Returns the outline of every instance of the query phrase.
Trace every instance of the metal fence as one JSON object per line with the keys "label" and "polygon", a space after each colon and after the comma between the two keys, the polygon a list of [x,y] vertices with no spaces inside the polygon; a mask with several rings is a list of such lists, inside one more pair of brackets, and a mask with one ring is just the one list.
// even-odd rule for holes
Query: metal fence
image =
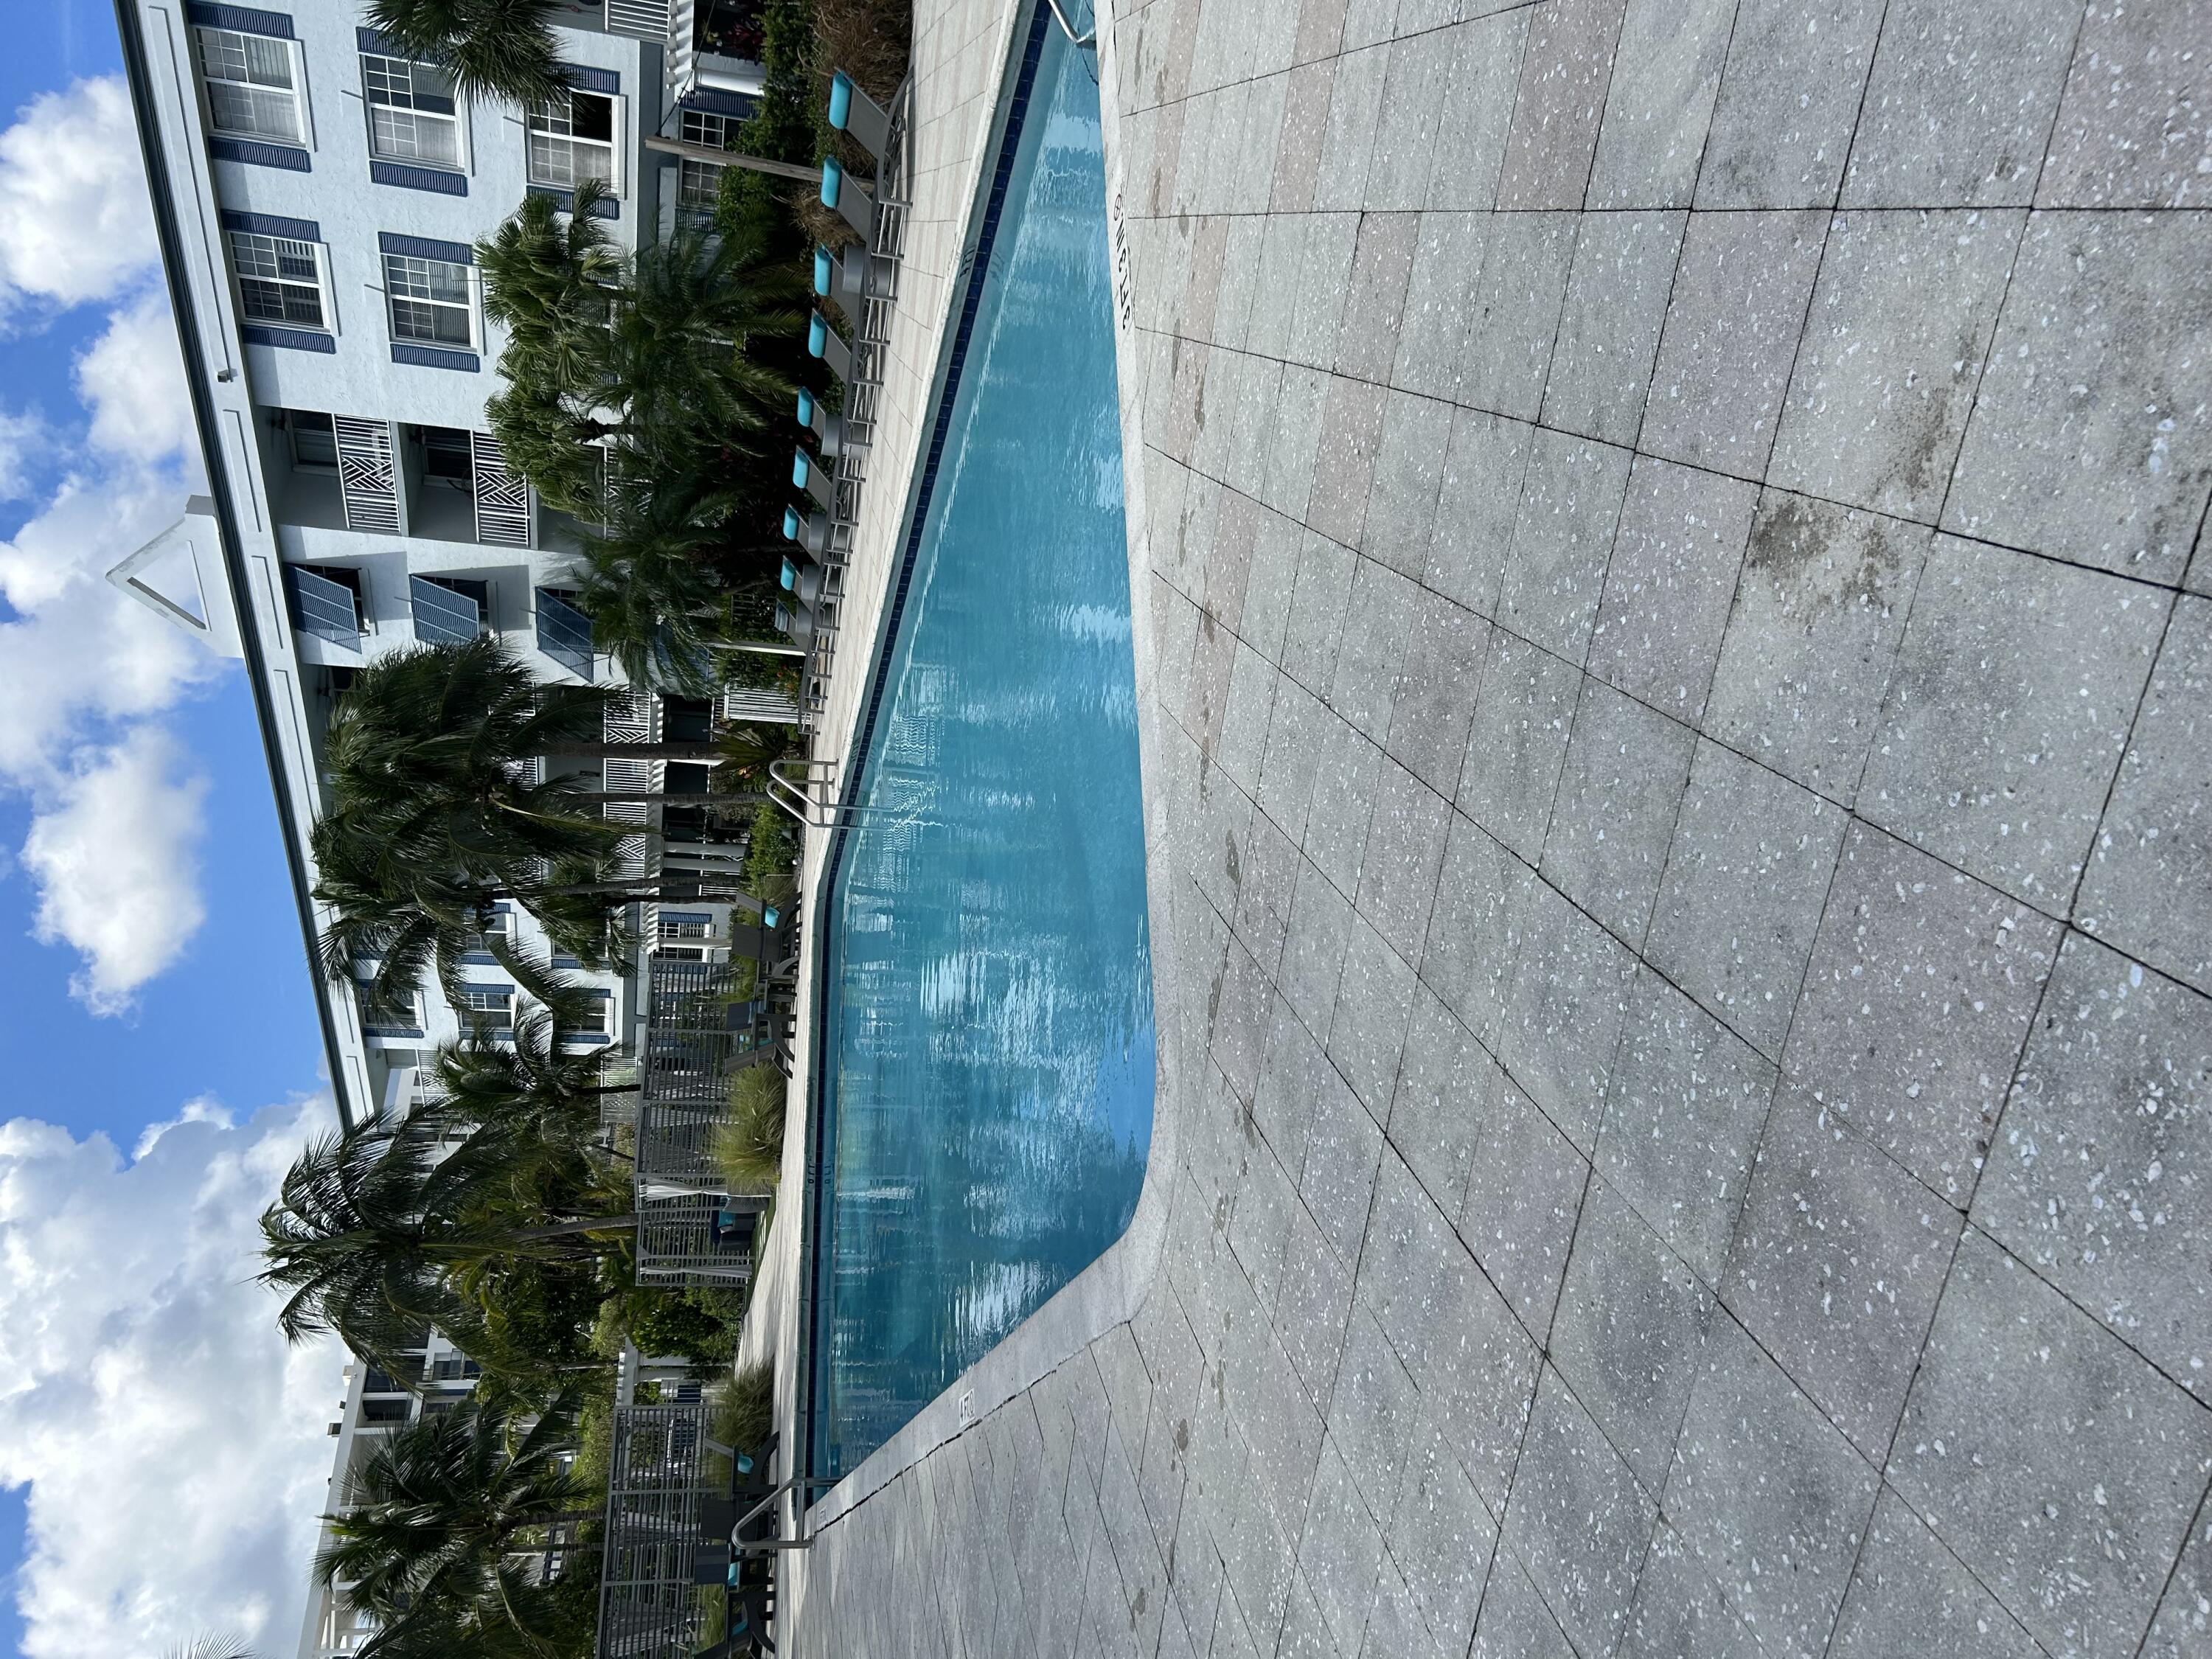
{"label": "metal fence", "polygon": [[742,1284],[750,1278],[756,1230],[769,1200],[763,1194],[731,1194],[712,1153],[714,1127],[729,1118],[728,1088],[734,1061],[749,1038],[732,1028],[731,964],[653,957],[648,961],[647,999],[641,1052],[635,1146],[636,1275],[641,1283]]}
{"label": "metal fence", "polygon": [[700,1522],[708,1409],[702,1403],[619,1407],[615,1413],[597,1649],[598,1659],[675,1659],[695,1650],[702,1636],[703,1599],[694,1580],[694,1563],[702,1540]]}

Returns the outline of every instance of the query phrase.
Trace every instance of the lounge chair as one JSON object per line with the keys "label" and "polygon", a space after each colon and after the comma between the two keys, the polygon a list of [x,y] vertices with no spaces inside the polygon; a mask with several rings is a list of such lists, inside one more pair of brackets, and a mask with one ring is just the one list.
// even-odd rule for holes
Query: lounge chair
{"label": "lounge chair", "polygon": [[817,560],[822,557],[827,546],[830,526],[827,514],[812,512],[803,520],[795,507],[787,507],[783,523],[783,534],[787,539],[793,541]]}
{"label": "lounge chair", "polygon": [[823,456],[834,459],[841,455],[847,444],[845,420],[842,415],[832,412],[807,389],[800,388],[796,396],[796,412],[799,423],[818,439]]}
{"label": "lounge chair", "polygon": [[835,483],[831,473],[802,448],[795,448],[792,479],[794,487],[806,491],[824,511],[835,511]]}
{"label": "lounge chair", "polygon": [[840,70],[834,74],[827,104],[830,125],[854,139],[880,164],[888,148],[890,123],[889,114],[860,89],[846,71]]}
{"label": "lounge chair", "polygon": [[850,382],[853,358],[850,347],[830,325],[826,318],[817,310],[810,319],[808,337],[808,353],[822,361],[839,380]]}

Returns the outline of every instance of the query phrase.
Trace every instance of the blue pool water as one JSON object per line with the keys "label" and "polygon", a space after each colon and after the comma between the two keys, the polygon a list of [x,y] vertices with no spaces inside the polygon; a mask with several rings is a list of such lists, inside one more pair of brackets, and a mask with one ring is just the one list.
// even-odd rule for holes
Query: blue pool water
{"label": "blue pool water", "polygon": [[1092,61],[1041,21],[1013,75],[1013,121],[969,301],[952,318],[952,386],[925,463],[872,715],[864,717],[854,797],[865,811],[832,848],[822,910],[822,1071],[813,1253],[812,1460],[818,1478],[848,1471],[1121,1234],[1135,1206],[1152,1127],[1155,1048],[1101,131]]}

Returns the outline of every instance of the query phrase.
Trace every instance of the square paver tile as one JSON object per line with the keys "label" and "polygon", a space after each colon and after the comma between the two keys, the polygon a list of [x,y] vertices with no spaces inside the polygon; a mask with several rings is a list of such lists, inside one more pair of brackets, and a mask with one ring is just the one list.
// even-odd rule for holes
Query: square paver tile
{"label": "square paver tile", "polygon": [[1540,409],[1576,243],[1577,216],[1565,211],[1497,214],[1488,227],[1482,270],[1469,293],[1454,397],[1459,402],[1503,415],[1533,420]]}
{"label": "square paver tile", "polygon": [[1743,0],[1738,9],[1695,198],[1698,209],[1826,207],[1835,201],[1885,7],[1879,0]]}
{"label": "square paver tile", "polygon": [[1449,1439],[1425,1419],[1415,1433],[1407,1461],[1402,1486],[1386,1535],[1386,1547],[1409,1592],[1418,1617],[1443,1655],[1463,1656],[1483,1597],[1498,1532]]}
{"label": "square paver tile", "polygon": [[1465,817],[1455,816],[1450,826],[1428,935],[1419,966],[1422,979],[1483,1043],[1495,1044],[1496,1030],[1510,994],[1517,953],[1516,915],[1522,913],[1518,890],[1535,878],[1527,866],[1495,839]]}
{"label": "square paver tile", "polygon": [[1379,1129],[1389,1115],[1415,984],[1415,971],[1363,917],[1355,916],[1350,928],[1338,1000],[1328,1043],[1328,1054]]}
{"label": "square paver tile", "polygon": [[2208,116],[2212,116],[2212,58],[2185,43],[2202,41],[2212,28],[2212,3],[2190,0],[2154,9],[2110,0],[2094,0],[2083,22],[2037,198],[2043,205],[2096,207],[2178,207],[2202,204]]}
{"label": "square paver tile", "polygon": [[1848,1130],[1802,1088],[1787,1085],[1778,1092],[1733,1244],[1722,1297],[1730,1310],[1869,1461],[1878,1465],[1886,1456],[1962,1224],[1958,1212],[1936,1200],[1899,1166]]}
{"label": "square paver tile", "polygon": [[1370,558],[1362,557],[1357,568],[1327,698],[1332,708],[1377,746],[1387,729],[1399,677],[1410,644],[1416,589],[1404,576]]}
{"label": "square paver tile", "polygon": [[1543,395],[1542,418],[1546,425],[1623,445],[1634,443],[1642,419],[1686,217],[1681,211],[1584,214],[1578,222],[1575,253]]}
{"label": "square paver tile", "polygon": [[1501,1545],[1519,1559],[1576,1646],[1583,1652],[1609,1653],[1620,1638],[1658,1510],[1555,1371],[1546,1367],[1504,1520]]}
{"label": "square paver tile", "polygon": [[1322,755],[1340,720],[1319,699],[1287,674],[1277,682],[1255,799],[1260,808],[1294,843],[1303,840],[1316,774]]}
{"label": "square paver tile", "polygon": [[1366,186],[1366,208],[1370,211],[1417,210],[1426,205],[1431,176],[1437,159],[1432,138],[1441,118],[1454,65],[1450,55],[1437,52],[1432,40],[1416,38],[1397,41],[1390,46],[1382,111]]}
{"label": "square paver tile", "polygon": [[1313,206],[1320,210],[1355,210],[1362,207],[1380,118],[1389,62],[1389,47],[1379,46],[1346,52],[1336,59],[1329,107],[1316,171]]}
{"label": "square paver tile", "polygon": [[1768,1055],[1779,1055],[1817,927],[1845,824],[1845,814],[1816,795],[1717,744],[1699,741],[1649,937],[1647,954],[1651,963]]}
{"label": "square paver tile", "polygon": [[1512,995],[1502,1024],[1498,1051],[1510,1074],[1556,1125],[1586,1154],[1593,1145],[1634,977],[1635,958],[1625,947],[1540,878],[1520,888],[1511,925],[1517,936]]}
{"label": "square paver tile", "polygon": [[1529,9],[1516,9],[1474,19],[1428,40],[1428,48],[1451,58],[1451,79],[1439,122],[1431,137],[1436,151],[1426,205],[1431,209],[1490,210],[1494,206],[1514,113],[1516,88],[1529,26]]}
{"label": "square paver tile", "polygon": [[1626,489],[1632,457],[1627,450],[1539,428],[1532,446],[1498,605],[1498,623],[1571,663],[1580,665],[1587,652]]}
{"label": "square paver tile", "polygon": [[2212,1115],[2212,1000],[2152,973],[2096,942],[2074,934],[2061,951],[1972,1212],[1974,1220],[2192,1393],[2212,1396],[2212,1285],[2200,1267],[2212,1243],[2212,1149],[2204,1130]]}
{"label": "square paver tile", "polygon": [[1770,483],[1932,524],[1948,489],[2026,216],[2021,212],[1959,210],[1931,213],[1849,213],[1838,216],[1832,228],[1770,465]]}
{"label": "square paver tile", "polygon": [[1887,1659],[1887,1656],[1914,1651],[1941,1652],[1964,1659],[2039,1659],[2042,1652],[2026,1631],[1935,1537],[1893,1491],[1886,1488],[1880,1497],[1846,1599],[1831,1652],[1838,1659]]}
{"label": "square paver tile", "polygon": [[1297,296],[1293,307],[1288,356],[1291,362],[1327,370],[1333,364],[1356,255],[1359,216],[1347,211],[1312,215],[1308,218]]}
{"label": "square paver tile", "polygon": [[1496,1064],[1461,1021],[1425,983],[1415,987],[1395,1089],[1386,1127],[1389,1139],[1424,1189],[1446,1214],[1456,1214],[1466,1191],[1469,1170],[1483,1126],[1501,1080]]}
{"label": "square paver tile", "polygon": [[1386,752],[1430,787],[1448,799],[1456,792],[1492,631],[1490,624],[1462,606],[1425,588],[1414,593],[1413,633],[1397,686],[1384,744]]}
{"label": "square paver tile", "polygon": [[1348,1085],[1330,1086],[1324,1076],[1310,1121],[1298,1188],[1308,1209],[1332,1249],[1348,1265],[1357,1259],[1382,1149],[1382,1131]]}
{"label": "square paver tile", "polygon": [[1425,570],[1454,411],[1450,404],[1404,392],[1391,392],[1386,404],[1362,549],[1366,555],[1401,574],[1418,580]]}
{"label": "square paver tile", "polygon": [[1877,1474],[1731,1318],[1716,1313],[1705,1343],[1706,1367],[1693,1389],[1666,1494],[1668,1517],[1743,1617],[1769,1645],[1786,1651],[1822,1653],[1832,1630],[1876,1496]]}
{"label": "square paver tile", "polygon": [[1419,1390],[1370,1313],[1355,1304],[1328,1425],[1329,1437],[1340,1455],[1370,1516],[1378,1525],[1386,1524],[1395,1513],[1405,1467],[1420,1421]]}
{"label": "square paver tile", "polygon": [[2202,1505],[2142,1650],[2142,1659],[2183,1659],[2203,1652],[2208,1640],[2212,1640],[2212,1515]]}
{"label": "square paver tile", "polygon": [[1866,824],[1854,823],[1846,838],[1784,1059],[1784,1072],[1955,1208],[1967,1206],[2062,936],[2057,923]]}
{"label": "square paver tile", "polygon": [[1856,797],[1932,535],[1926,527],[1771,489],[1762,495],[1717,665],[1703,728],[1709,736],[1847,806]]}
{"label": "square paver tile", "polygon": [[1326,695],[1331,687],[1359,556],[1339,543],[1309,531],[1301,547],[1280,664],[1285,673],[1316,696]]}
{"label": "square paver tile", "polygon": [[1593,166],[1587,204],[1593,209],[1687,208],[1692,201],[1736,9],[1732,0],[1631,0],[1622,27]]}
{"label": "square paver tile", "polygon": [[1641,455],[1634,462],[1586,665],[1590,674],[1691,726],[1702,718],[1750,533],[1759,490],[1749,483]]}
{"label": "square paver tile", "polygon": [[1494,1514],[1503,1508],[1524,1435],[1538,1368],[1538,1348],[1482,1273],[1444,1215],[1394,1154],[1385,1149],[1372,1217],[1359,1264],[1358,1297],[1370,1309],[1419,1387],[1431,1422],[1451,1441],[1486,1506]]}
{"label": "square paver tile", "polygon": [[1718,1285],[1774,1091],[1775,1067],[1746,1043],[1647,968],[1639,976],[1607,1100],[1595,1163],[1601,1173],[1707,1284]]}
{"label": "square paver tile", "polygon": [[1539,1340],[1549,1328],[1589,1173],[1588,1162],[1520,1090],[1501,1077],[1479,1127],[1465,1199],[1456,1221],[1460,1236],[1528,1330]]}
{"label": "square paver tile", "polygon": [[1576,1659],[1576,1652],[1519,1563],[1504,1550],[1499,1551],[1486,1589],[1468,1659]]}
{"label": "square paver tile", "polygon": [[1663,1520],[1657,1528],[1638,1583],[1627,1632],[1619,1651],[1622,1659],[1762,1659],[1765,1651],[1686,1543]]}
{"label": "square paver tile", "polygon": [[1502,630],[1493,635],[1472,720],[1469,740],[1455,798],[1460,810],[1522,859],[1533,862],[1540,856],[1583,676],[1569,664]]}
{"label": "square paver tile", "polygon": [[1939,1538],[2049,1651],[2100,1659],[2133,1653],[2150,1620],[2212,1468],[2212,1416],[2003,1251],[1970,1229],[1959,1250],[1886,1474]]}
{"label": "square paver tile", "polygon": [[1388,381],[1397,349],[1401,320],[1407,297],[1419,216],[1412,212],[1370,212],[1361,215],[1349,288],[1340,321],[1334,368],[1337,374],[1375,382]]}
{"label": "square paver tile", "polygon": [[1713,1295],[1603,1179],[1592,1182],[1581,1213],[1550,1339],[1551,1357],[1607,1438],[1650,1492],[1659,1493],[1673,1457],[1684,1411],[1702,1365],[1701,1347],[1713,1304]]}
{"label": "square paver tile", "polygon": [[2100,574],[1940,536],[1931,547],[1856,805],[1863,816],[2046,912],[2064,912],[2092,845],[2171,604],[2167,595]]}
{"label": "square paver tile", "polygon": [[1331,380],[1316,461],[1315,485],[1307,506],[1308,526],[1348,546],[1358,545],[1364,529],[1386,395],[1380,386],[1339,375]]}
{"label": "square paver tile", "polygon": [[2095,845],[2077,906],[2077,921],[2085,930],[2209,994],[2212,994],[2212,601],[2187,596],[2177,604]]}
{"label": "square paver tile", "polygon": [[1387,757],[1381,764],[1356,904],[1398,956],[1411,963],[1420,960],[1452,813],[1449,802]]}
{"label": "square paver tile", "polygon": [[[1381,1532],[1362,1500],[1343,1453],[1333,1438],[1324,1443],[1298,1557],[1299,1576],[1310,1588],[1336,1652],[1358,1653],[1383,1554]],[[1294,1600],[1290,1617],[1297,1621],[1301,1613]]]}
{"label": "square paver tile", "polygon": [[1692,729],[1593,679],[1583,687],[1540,867],[1547,880],[1632,947],[1642,944],[1660,882],[1697,738]]}
{"label": "square paver tile", "polygon": [[1583,202],[1626,0],[1562,0],[1539,13],[1530,25],[1498,196],[1501,209],[1578,209]]}
{"label": "square paver tile", "polygon": [[1844,205],[1884,207],[2026,205],[2031,198],[2083,13],[2076,0],[2030,0],[1998,9],[1949,0],[1891,0],[1842,188]]}
{"label": "square paver tile", "polygon": [[1534,429],[1526,422],[1462,409],[1454,417],[1425,585],[1487,619],[1495,616]]}
{"label": "square paver tile", "polygon": [[2041,214],[2029,219],[1942,521],[1949,529],[2158,581],[2179,580],[2212,485],[2212,355],[2194,348],[2212,329],[2212,221],[2201,215]]}
{"label": "square paver tile", "polygon": [[1302,864],[1296,884],[1278,983],[1298,1018],[1310,1030],[1328,1031],[1338,999],[1346,941],[1356,919],[1351,903],[1310,861]]}
{"label": "square paver tile", "polygon": [[1337,720],[1328,729],[1302,844],[1303,852],[1319,871],[1347,896],[1357,892],[1360,865],[1378,775],[1384,758],[1371,740],[1356,728]]}
{"label": "square paver tile", "polygon": [[1486,211],[1430,210],[1419,216],[1390,382],[1396,388],[1426,397],[1451,398],[1457,390],[1461,352],[1473,293],[1481,270],[1493,216]]}
{"label": "square paver tile", "polygon": [[1638,448],[1676,460],[1754,480],[1763,476],[1802,330],[1829,216],[1826,212],[1701,212],[1692,216],[1668,307]]}

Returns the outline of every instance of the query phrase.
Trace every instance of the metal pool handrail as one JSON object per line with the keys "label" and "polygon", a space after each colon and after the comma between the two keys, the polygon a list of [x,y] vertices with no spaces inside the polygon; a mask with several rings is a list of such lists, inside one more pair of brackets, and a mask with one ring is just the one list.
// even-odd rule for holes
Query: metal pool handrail
{"label": "metal pool handrail", "polygon": [[1078,34],[1062,9],[1059,0],[1046,0],[1053,17],[1073,44],[1079,47],[1095,47],[1097,41],[1096,21],[1091,31],[1081,35]]}

